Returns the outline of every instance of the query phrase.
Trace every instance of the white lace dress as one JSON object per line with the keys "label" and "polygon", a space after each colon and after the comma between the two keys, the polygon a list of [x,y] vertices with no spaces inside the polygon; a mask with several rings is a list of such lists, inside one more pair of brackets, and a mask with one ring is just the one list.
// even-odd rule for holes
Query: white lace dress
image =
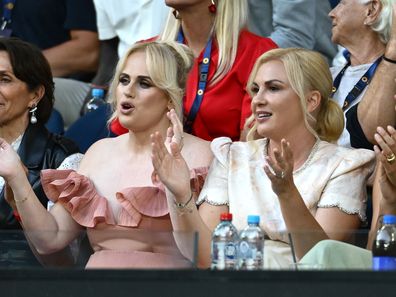
{"label": "white lace dress", "polygon": [[[263,152],[267,151],[267,140],[263,139],[246,142],[233,142],[228,138],[222,137],[214,140],[211,146],[215,157],[210,169],[204,186],[198,199],[197,204],[205,202],[215,205],[229,205],[230,211],[234,216],[233,222],[238,229],[243,229],[246,225],[246,217],[251,214],[258,214],[262,217],[260,225],[271,240],[267,240],[265,244],[265,268],[286,268],[293,262],[286,226],[282,216],[277,196],[272,190],[270,181],[263,170],[264,158]],[[366,200],[366,182],[368,177],[374,169],[374,152],[362,149],[351,149],[342,147],[323,141],[318,141],[314,146],[306,162],[293,173],[294,181],[309,211],[314,215],[318,208],[337,207],[344,212],[350,214],[358,214],[361,220],[365,220]]]}

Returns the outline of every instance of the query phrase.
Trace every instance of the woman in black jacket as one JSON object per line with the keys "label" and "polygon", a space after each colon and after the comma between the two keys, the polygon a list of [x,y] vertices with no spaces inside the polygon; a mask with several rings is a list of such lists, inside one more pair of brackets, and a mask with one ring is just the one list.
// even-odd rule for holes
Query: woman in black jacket
{"label": "woman in black jacket", "polygon": [[[54,102],[54,84],[49,64],[39,49],[30,44],[14,38],[0,38],[0,137],[6,139],[18,153],[27,173],[28,179],[41,203],[47,208],[48,200],[42,189],[40,181],[40,170],[51,168],[67,168],[76,169],[82,156],[78,151],[77,146],[69,140],[57,135],[51,134],[44,126],[50,116]],[[18,219],[18,215],[6,201],[12,202],[12,191],[8,191],[4,179],[0,177],[0,230],[10,230],[21,229]],[[2,236],[4,243],[4,233],[0,238],[0,246]],[[8,248],[3,250],[10,254]],[[0,265],[5,263],[0,261]]]}

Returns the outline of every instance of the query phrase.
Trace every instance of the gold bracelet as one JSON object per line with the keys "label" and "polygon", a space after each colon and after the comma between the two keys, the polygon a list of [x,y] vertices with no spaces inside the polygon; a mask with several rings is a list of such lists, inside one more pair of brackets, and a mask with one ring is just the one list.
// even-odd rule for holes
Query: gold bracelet
{"label": "gold bracelet", "polygon": [[174,201],[174,203],[179,213],[179,215],[184,215],[186,213],[192,213],[193,209],[190,207],[188,207],[188,203],[189,205],[193,198],[193,193],[191,190],[191,194],[187,202],[183,203],[181,202]]}
{"label": "gold bracelet", "polygon": [[29,196],[31,190],[29,190],[28,194],[23,198],[20,200],[18,200],[14,198],[14,201],[17,203],[23,203],[28,200],[28,196]]}

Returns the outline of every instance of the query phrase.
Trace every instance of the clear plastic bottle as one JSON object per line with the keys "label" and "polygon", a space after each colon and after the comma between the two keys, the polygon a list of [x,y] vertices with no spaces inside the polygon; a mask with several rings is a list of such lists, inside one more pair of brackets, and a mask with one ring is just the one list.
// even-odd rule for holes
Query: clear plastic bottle
{"label": "clear plastic bottle", "polygon": [[239,269],[244,270],[259,270],[263,269],[263,263],[264,241],[264,233],[259,226],[260,220],[260,216],[256,215],[249,215],[247,218],[247,222],[248,226],[240,232],[239,255],[238,254],[239,262]]}
{"label": "clear plastic bottle", "polygon": [[215,270],[236,270],[238,262],[238,246],[239,240],[238,231],[232,223],[232,213],[222,213],[220,217],[221,222],[218,225],[213,232],[212,236],[211,251],[211,256],[212,260],[211,264],[211,268]]}
{"label": "clear plastic bottle", "polygon": [[377,232],[376,238],[373,244],[372,250],[373,258],[373,270],[396,270],[396,215],[383,215],[383,224]]}
{"label": "clear plastic bottle", "polygon": [[87,113],[95,110],[100,107],[100,106],[105,104],[104,95],[105,94],[103,89],[95,88],[94,87],[91,91],[92,98],[89,100],[84,109],[84,113]]}

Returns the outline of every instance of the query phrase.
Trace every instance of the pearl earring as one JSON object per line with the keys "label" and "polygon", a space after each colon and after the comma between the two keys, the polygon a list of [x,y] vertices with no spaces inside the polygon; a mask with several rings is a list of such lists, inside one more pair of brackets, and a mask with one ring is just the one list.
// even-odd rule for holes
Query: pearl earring
{"label": "pearl earring", "polygon": [[37,123],[37,119],[36,114],[37,106],[34,104],[29,111],[29,113],[31,113],[30,123],[32,124],[36,124]]}

